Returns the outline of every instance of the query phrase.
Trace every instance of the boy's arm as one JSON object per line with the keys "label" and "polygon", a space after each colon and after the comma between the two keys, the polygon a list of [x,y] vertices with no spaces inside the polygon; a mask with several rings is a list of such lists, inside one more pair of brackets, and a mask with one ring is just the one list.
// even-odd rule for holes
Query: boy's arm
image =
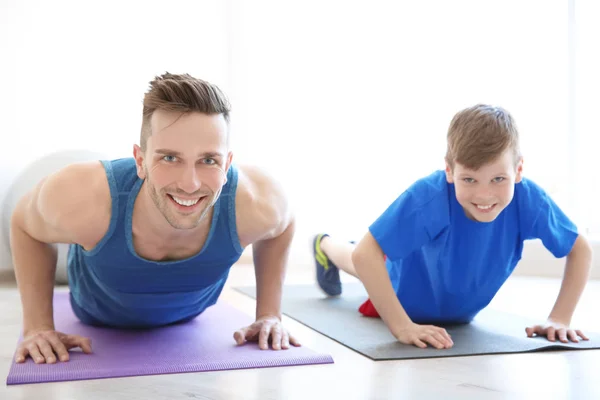
{"label": "boy's arm", "polygon": [[393,335],[401,342],[407,344],[413,344],[425,349],[428,343],[439,349],[452,347],[453,343],[445,329],[433,326],[415,324],[410,318],[402,306],[394,290],[386,268],[383,251],[371,233],[369,231],[358,244],[352,255],[352,260],[358,276],[365,287],[373,304]]}
{"label": "boy's arm", "polygon": [[580,330],[574,331],[569,328],[573,314],[583,291],[590,274],[592,259],[592,250],[588,242],[583,235],[579,235],[567,257],[564,274],[559,294],[555,303],[549,315],[547,324],[543,325],[538,325],[526,328],[527,335],[531,337],[535,334],[540,335],[545,335],[551,341],[555,341],[557,336],[560,341],[567,342],[570,340],[577,342],[579,336],[587,340],[587,338]]}
{"label": "boy's arm", "polygon": [[92,177],[82,172],[91,167],[71,166],[46,178],[18,202],[11,218],[11,250],[23,311],[23,341],[17,349],[16,362],[23,362],[28,354],[37,362],[55,363],[57,355],[60,360],[65,361],[69,358],[66,348],[79,346],[86,352],[91,351],[89,341],[74,336],[62,337],[55,330],[53,318],[53,294],[56,263],[56,253],[52,243],[77,243],[81,238],[85,239],[90,238],[90,227],[98,227],[96,218],[92,221],[85,217],[93,214],[100,215],[102,208],[96,204],[98,197],[93,188],[81,184],[82,181],[89,183],[95,181]]}
{"label": "boy's arm", "polygon": [[556,322],[569,326],[571,322],[571,319],[589,277],[592,260],[592,250],[587,240],[580,234],[575,242],[571,251],[567,256],[564,275],[560,291],[558,297],[549,317],[550,320]]}

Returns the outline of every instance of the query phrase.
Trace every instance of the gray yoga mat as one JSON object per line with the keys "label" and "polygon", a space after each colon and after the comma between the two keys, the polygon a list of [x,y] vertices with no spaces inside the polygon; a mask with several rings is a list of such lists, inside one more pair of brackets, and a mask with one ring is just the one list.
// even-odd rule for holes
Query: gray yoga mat
{"label": "gray yoga mat", "polygon": [[[361,284],[344,284],[344,293],[339,297],[328,298],[314,285],[292,285],[284,287],[282,309],[284,314],[373,360],[411,359],[529,352],[538,351],[595,349],[600,348],[600,334],[583,331],[590,340],[573,343],[550,342],[544,337],[527,338],[525,328],[535,322],[531,319],[486,308],[469,324],[444,326],[450,334],[454,343],[453,348],[440,350],[430,347],[423,349],[400,343],[391,334],[381,319],[362,316],[357,309],[367,298],[366,292]],[[255,299],[255,287],[239,287],[235,289]]]}

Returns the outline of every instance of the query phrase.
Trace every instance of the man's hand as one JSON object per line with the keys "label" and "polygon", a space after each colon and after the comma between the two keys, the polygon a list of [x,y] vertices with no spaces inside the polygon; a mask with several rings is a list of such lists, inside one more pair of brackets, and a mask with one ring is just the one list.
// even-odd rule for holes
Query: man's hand
{"label": "man's hand", "polygon": [[577,343],[579,342],[578,336],[585,340],[589,340],[587,336],[583,334],[580,330],[576,330],[570,329],[567,325],[549,320],[544,325],[536,325],[526,328],[526,333],[528,337],[539,336],[546,336],[548,340],[552,342],[556,341],[556,336],[562,343],[567,343],[570,341]]}
{"label": "man's hand", "polygon": [[68,350],[79,347],[87,354],[92,353],[91,340],[88,338],[76,335],[69,335],[52,330],[44,330],[30,333],[29,333],[18,346],[15,357],[16,363],[23,363],[29,354],[36,364],[43,363],[54,364],[57,360],[64,361],[69,361],[69,355]]}
{"label": "man's hand", "polygon": [[451,348],[454,344],[450,336],[444,328],[431,325],[421,325],[414,323],[412,323],[404,328],[393,333],[397,340],[405,344],[414,345],[421,348],[426,348],[428,343],[429,344],[438,349]]}
{"label": "man's hand", "polygon": [[239,346],[247,341],[258,341],[260,349],[267,350],[269,347],[269,339],[270,339],[273,350],[288,349],[291,344],[295,346],[300,346],[300,343],[292,336],[288,332],[283,326],[279,318],[272,316],[268,316],[259,318],[252,324],[235,332],[233,336]]}

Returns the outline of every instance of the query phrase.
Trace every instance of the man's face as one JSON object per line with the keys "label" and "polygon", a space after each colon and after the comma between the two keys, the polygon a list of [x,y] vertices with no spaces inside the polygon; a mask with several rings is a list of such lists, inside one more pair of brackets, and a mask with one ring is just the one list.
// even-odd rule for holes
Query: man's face
{"label": "man's face", "polygon": [[454,183],[457,200],[464,210],[468,218],[480,222],[492,222],[513,199],[515,183],[521,182],[522,176],[522,159],[515,163],[514,157],[511,151],[505,151],[500,157],[475,171],[468,169],[456,162],[452,170],[447,164],[446,169],[447,182]]}
{"label": "man's face", "polygon": [[208,213],[217,200],[226,181],[227,171],[231,163],[232,155],[227,146],[227,123],[222,115],[210,115],[199,113],[183,113],[156,110],[151,119],[152,133],[148,139],[145,153],[137,145],[134,151],[139,177],[146,180],[146,189],[157,208],[171,226],[177,229],[192,229],[198,226]]}

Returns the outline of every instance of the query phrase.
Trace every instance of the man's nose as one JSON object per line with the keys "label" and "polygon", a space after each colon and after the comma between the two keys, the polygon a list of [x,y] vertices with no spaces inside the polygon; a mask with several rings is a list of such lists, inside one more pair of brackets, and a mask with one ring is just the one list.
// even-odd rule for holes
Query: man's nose
{"label": "man's nose", "polygon": [[191,194],[199,190],[202,186],[202,182],[199,176],[199,174],[195,166],[186,167],[186,166],[181,176],[179,184],[179,188],[186,192],[186,193]]}

